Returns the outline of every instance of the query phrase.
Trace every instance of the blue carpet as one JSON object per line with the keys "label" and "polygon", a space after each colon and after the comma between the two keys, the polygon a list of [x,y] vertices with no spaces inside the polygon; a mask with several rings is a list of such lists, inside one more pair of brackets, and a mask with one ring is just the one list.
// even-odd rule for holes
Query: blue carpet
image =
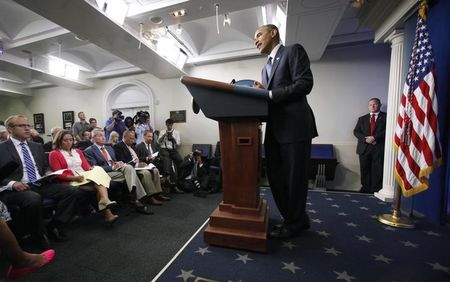
{"label": "blue carpet", "polygon": [[[430,224],[424,221],[417,222],[418,229],[410,230],[393,228],[380,223],[376,219],[377,215],[393,212],[390,204],[383,203],[371,195],[364,194],[332,192],[318,192],[310,191],[308,198],[308,209],[312,227],[300,237],[282,241],[269,239],[269,252],[265,254],[211,246],[203,242],[203,233],[199,232],[186,247],[155,281],[332,281],[450,281],[450,232],[448,228]],[[270,208],[270,226],[282,222],[269,188],[261,188],[261,196],[267,200]]]}

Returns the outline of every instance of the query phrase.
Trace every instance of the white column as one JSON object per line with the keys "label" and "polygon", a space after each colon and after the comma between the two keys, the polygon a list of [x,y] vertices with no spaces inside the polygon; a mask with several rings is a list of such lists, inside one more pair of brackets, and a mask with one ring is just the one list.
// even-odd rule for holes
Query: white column
{"label": "white column", "polygon": [[387,202],[392,202],[394,198],[395,188],[397,184],[394,175],[395,165],[397,154],[394,150],[394,136],[399,107],[401,99],[404,80],[402,75],[404,70],[403,65],[404,41],[404,32],[400,29],[396,29],[386,38],[385,42],[391,42],[391,54],[388,95],[387,110],[386,132],[385,145],[383,179],[383,186],[380,191],[375,193],[375,196],[381,200]]}

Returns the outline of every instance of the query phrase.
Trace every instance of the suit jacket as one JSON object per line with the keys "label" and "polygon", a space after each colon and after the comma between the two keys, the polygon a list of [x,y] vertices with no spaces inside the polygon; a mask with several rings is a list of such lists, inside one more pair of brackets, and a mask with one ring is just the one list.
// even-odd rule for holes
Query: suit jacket
{"label": "suit jacket", "polygon": [[[134,167],[137,164],[134,162],[132,162],[133,157],[132,156],[126,144],[122,141],[113,146],[113,148],[117,157],[118,160],[129,164]],[[135,147],[134,146],[130,146],[135,150],[136,151]]]}
{"label": "suit jacket", "polygon": [[[60,150],[56,148],[56,150],[51,151],[49,155],[49,165],[52,170],[55,171],[63,169],[67,169],[63,172],[63,174],[58,176],[58,181],[67,183],[71,181],[66,178],[69,176],[74,176],[74,175],[73,171],[68,168],[68,165],[66,160],[64,156]],[[75,149],[80,156],[82,163],[81,165],[84,171],[90,170],[91,166],[90,165],[86,159],[83,153],[80,149]]]}
{"label": "suit jacket", "polygon": [[[144,142],[142,142],[137,145],[136,144],[135,150],[138,156],[140,162],[150,163],[152,161],[148,161],[147,158],[149,155],[150,154],[147,148],[147,144]],[[152,142],[150,145],[154,153],[159,151],[159,145],[156,144]]]}
{"label": "suit jacket", "polygon": [[[371,144],[365,143],[365,137],[370,135],[370,114],[367,114],[360,117],[359,118],[353,132],[355,137],[358,139],[357,150],[356,149],[357,154],[363,154],[367,148]],[[375,146],[378,146],[384,148],[385,139],[386,123],[386,113],[380,111],[376,120],[375,126],[374,135],[376,142]]]}
{"label": "suit jacket", "polygon": [[[102,153],[95,143],[94,144],[85,149],[84,152],[86,158],[90,165],[94,165],[102,167],[106,172],[110,172],[113,171],[112,167],[104,157]],[[112,160],[115,161],[117,160],[114,150],[109,146],[104,146],[104,147],[109,154]]]}
{"label": "suit jacket", "polygon": [[313,76],[310,67],[309,59],[306,52],[302,46],[298,44],[288,46],[280,46],[273,61],[271,74],[268,78],[264,67],[262,71],[262,84],[268,90],[272,90],[272,98],[269,102],[268,113],[269,113],[267,125],[278,142],[285,143],[297,142],[310,139],[318,136],[314,115],[307,101],[307,96],[311,91],[313,84]]}
{"label": "suit jacket", "polygon": [[[1,185],[5,186],[11,181],[21,181],[23,174],[23,165],[19,155],[11,139],[8,139],[0,144],[0,167],[2,167],[11,161],[16,162],[19,166],[9,175],[1,181]],[[48,164],[47,157],[44,152],[42,144],[27,141],[27,143],[31,152],[40,175],[42,176],[45,175],[46,169],[48,168]]]}

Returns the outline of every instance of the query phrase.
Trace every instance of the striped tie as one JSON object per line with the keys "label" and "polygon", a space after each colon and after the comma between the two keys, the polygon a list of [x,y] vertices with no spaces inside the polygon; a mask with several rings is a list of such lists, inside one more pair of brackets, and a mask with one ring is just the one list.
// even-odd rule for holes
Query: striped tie
{"label": "striped tie", "polygon": [[27,174],[28,178],[28,181],[31,183],[35,182],[37,179],[36,175],[35,166],[28,150],[26,144],[22,142],[23,143],[20,143],[23,155],[23,157]]}

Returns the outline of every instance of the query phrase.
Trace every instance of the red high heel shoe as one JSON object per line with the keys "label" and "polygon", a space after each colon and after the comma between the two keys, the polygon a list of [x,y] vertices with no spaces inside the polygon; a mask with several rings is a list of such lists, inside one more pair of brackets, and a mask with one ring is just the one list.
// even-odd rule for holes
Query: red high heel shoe
{"label": "red high heel shoe", "polygon": [[45,258],[45,263],[42,265],[38,267],[20,268],[15,268],[11,265],[8,270],[7,274],[7,278],[10,279],[15,279],[30,273],[34,272],[40,268],[41,268],[51,262],[54,257],[55,253],[54,249],[50,249],[40,254]]}

